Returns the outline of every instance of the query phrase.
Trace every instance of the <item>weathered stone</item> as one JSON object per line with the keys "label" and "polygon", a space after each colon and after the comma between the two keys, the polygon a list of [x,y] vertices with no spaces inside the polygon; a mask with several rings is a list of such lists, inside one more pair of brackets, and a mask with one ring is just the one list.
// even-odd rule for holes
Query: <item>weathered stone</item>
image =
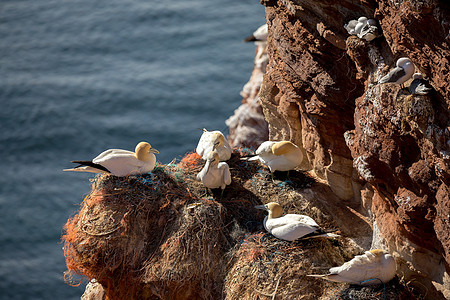
{"label": "weathered stone", "polygon": [[[355,2],[350,0],[338,2],[330,1],[281,0],[260,2],[266,6],[266,16],[271,34],[268,44],[269,62],[260,93],[264,115],[269,124],[269,139],[290,139],[305,151],[305,161],[302,167],[330,186],[332,193],[373,220],[373,246],[385,247],[397,257],[399,264],[399,274],[427,289],[424,293],[428,299],[442,299],[449,296],[450,248],[449,168],[450,158],[450,94],[449,5],[443,1],[397,1],[379,0]],[[411,95],[397,84],[376,84],[395,64],[397,58],[410,57],[418,71],[429,79],[434,91],[425,96]],[[377,19],[383,35],[370,42],[348,35],[342,25],[361,16]],[[329,206],[337,205],[330,199]]]}

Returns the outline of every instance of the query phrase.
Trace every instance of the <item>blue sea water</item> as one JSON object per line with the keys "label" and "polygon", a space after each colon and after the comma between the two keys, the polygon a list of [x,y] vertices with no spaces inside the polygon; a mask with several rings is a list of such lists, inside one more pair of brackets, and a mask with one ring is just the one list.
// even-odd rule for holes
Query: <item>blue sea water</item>
{"label": "blue sea water", "polygon": [[189,1],[173,0],[160,1],[150,0],[2,0],[0,4],[0,169],[0,299],[79,299],[84,289],[84,285],[75,289],[64,282],[63,273],[66,269],[60,238],[65,221],[77,211],[83,198],[90,191],[89,173],[67,173],[60,170],[71,166],[70,161],[90,159],[109,147],[133,150],[138,141],[146,140],[159,150],[158,160],[164,164],[194,149],[203,127],[227,131],[225,121],[240,104],[239,92],[249,77],[253,66],[254,46],[243,43],[242,39],[264,22],[264,7],[255,0],[193,0]]}

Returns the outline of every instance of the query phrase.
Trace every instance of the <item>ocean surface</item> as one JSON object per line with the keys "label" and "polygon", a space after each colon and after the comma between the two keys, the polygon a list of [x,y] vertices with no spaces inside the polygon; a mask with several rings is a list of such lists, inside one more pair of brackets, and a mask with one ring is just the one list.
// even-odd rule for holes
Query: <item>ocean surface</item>
{"label": "ocean surface", "polygon": [[195,149],[202,128],[227,131],[225,121],[239,105],[241,100],[239,93],[251,74],[255,47],[241,41],[264,22],[264,7],[256,0],[233,0],[229,1],[207,0],[145,0],[1,0],[0,5],[0,156],[0,299],[80,299],[86,282],[77,288],[64,283],[63,274],[66,269],[61,240],[61,233],[66,220],[76,212],[85,195],[90,191],[90,173],[68,173],[61,170],[73,166],[69,161],[91,159],[107,148],[119,148],[133,150],[138,141],[148,141],[161,153],[156,157],[162,164]]}

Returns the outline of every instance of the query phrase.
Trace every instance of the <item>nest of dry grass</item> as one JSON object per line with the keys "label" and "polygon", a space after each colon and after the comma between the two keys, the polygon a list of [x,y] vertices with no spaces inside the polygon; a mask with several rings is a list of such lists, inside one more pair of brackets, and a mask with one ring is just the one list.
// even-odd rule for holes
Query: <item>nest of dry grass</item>
{"label": "nest of dry grass", "polygon": [[404,282],[400,282],[396,276],[393,280],[386,284],[382,284],[374,286],[359,286],[351,285],[347,288],[335,292],[331,299],[342,300],[386,300],[390,299],[403,300],[410,300],[417,299],[414,293]]}
{"label": "nest of dry grass", "polygon": [[312,281],[310,277],[305,277],[319,266],[325,267],[338,262],[344,262],[339,249],[332,241],[324,239],[316,239],[294,242],[281,241],[268,234],[261,233],[250,235],[245,238],[240,245],[237,245],[230,261],[230,268],[225,281],[226,299],[311,299],[319,299],[323,291],[335,284],[324,281]]}
{"label": "nest of dry grass", "polygon": [[262,225],[264,212],[254,209],[255,205],[276,201],[283,205],[286,213],[303,213],[311,216],[325,229],[335,228],[332,218],[322,213],[320,209],[303,198],[297,191],[314,184],[311,178],[300,172],[291,172],[289,180],[277,180],[272,183],[270,173],[258,163],[243,161],[239,158],[249,152],[245,149],[237,149],[228,162],[233,180],[221,197],[220,191],[209,194],[200,182],[196,181],[196,175],[204,165],[204,161],[195,153],[188,153],[178,164],[158,165],[151,174],[121,178],[105,175],[93,178],[92,191],[84,200],[78,213],[67,222],[63,237],[69,283],[73,274],[94,278],[104,287],[106,298],[111,299],[267,299],[273,291],[279,299],[318,299],[337,284],[310,278],[304,275],[317,272],[316,268],[335,266],[347,260],[350,246],[344,241],[319,239],[296,242],[281,241],[264,232]]}
{"label": "nest of dry grass", "polygon": [[63,237],[66,263],[69,270],[77,274],[96,279],[107,289],[107,295],[114,299],[122,299],[133,298],[137,291],[142,289],[143,262],[147,261],[149,253],[153,253],[158,250],[158,246],[165,236],[172,222],[177,219],[179,209],[188,203],[195,200],[188,189],[177,180],[173,167],[158,167],[152,174],[122,178],[106,175],[95,177],[93,184],[92,191],[84,200],[78,213],[72,218],[68,220]]}

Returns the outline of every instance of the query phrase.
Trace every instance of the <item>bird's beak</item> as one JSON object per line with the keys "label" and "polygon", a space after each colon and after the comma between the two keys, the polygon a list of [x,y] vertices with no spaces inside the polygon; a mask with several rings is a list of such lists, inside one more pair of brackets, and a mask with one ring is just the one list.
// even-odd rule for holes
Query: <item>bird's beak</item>
{"label": "bird's beak", "polygon": [[149,152],[157,154],[159,154],[159,151],[157,149],[151,148],[150,148]]}
{"label": "bird's beak", "polygon": [[256,205],[258,206],[254,206],[254,208],[258,209],[267,210],[267,209],[266,205]]}

